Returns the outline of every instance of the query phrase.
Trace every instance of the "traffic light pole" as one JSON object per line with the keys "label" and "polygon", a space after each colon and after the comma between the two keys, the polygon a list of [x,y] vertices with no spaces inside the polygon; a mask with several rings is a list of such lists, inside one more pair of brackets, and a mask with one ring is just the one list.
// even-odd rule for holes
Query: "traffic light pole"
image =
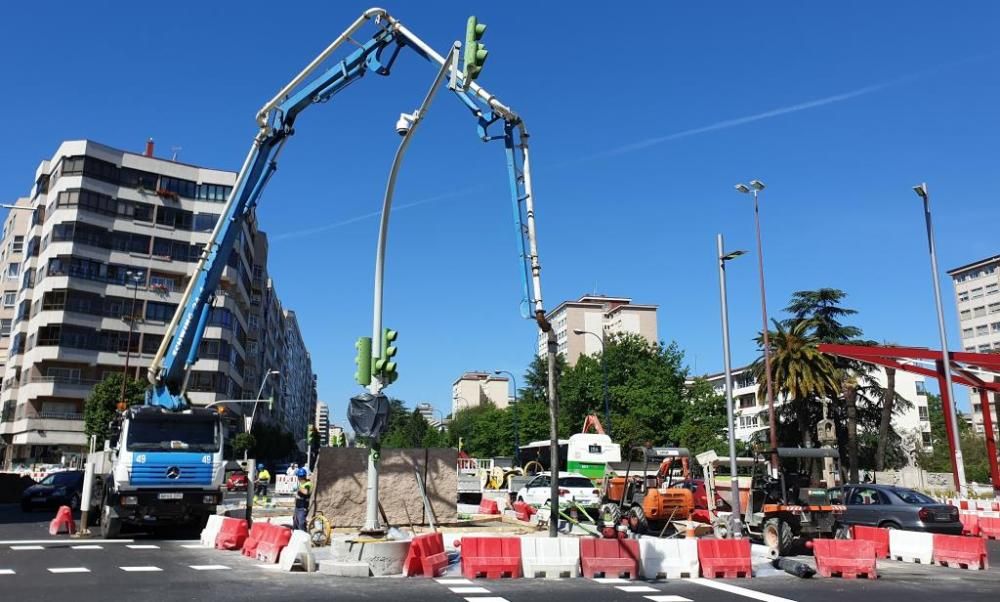
{"label": "traffic light pole", "polygon": [[[457,60],[460,43],[456,41],[441,66],[432,84],[418,109],[411,115],[403,115],[397,128],[403,135],[392,164],[383,200],[377,243],[374,288],[372,339],[372,358],[374,364],[385,351],[383,347],[383,291],[385,255],[390,214],[397,176],[405,153],[419,124],[425,116],[439,88],[452,67],[452,62]],[[368,463],[366,507],[366,518],[361,532],[367,534],[383,534],[385,526],[380,524],[378,509],[378,465],[380,457],[380,442],[376,437],[370,444]],[[387,383],[383,383],[382,375],[376,371],[368,388],[371,394],[378,395]],[[405,131],[399,128],[406,125]]]}

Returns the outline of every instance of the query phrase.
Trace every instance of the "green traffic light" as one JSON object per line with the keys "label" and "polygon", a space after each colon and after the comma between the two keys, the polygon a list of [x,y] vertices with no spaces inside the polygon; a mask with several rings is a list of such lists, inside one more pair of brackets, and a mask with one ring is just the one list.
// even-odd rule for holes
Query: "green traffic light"
{"label": "green traffic light", "polygon": [[372,341],[370,337],[359,337],[355,344],[357,351],[357,355],[355,361],[357,368],[354,376],[357,383],[364,386],[370,385],[372,373]]}
{"label": "green traffic light", "polygon": [[470,16],[467,24],[466,41],[463,60],[464,64],[463,69],[467,80],[474,80],[479,76],[488,53],[483,44],[479,42],[486,30],[486,25],[478,22],[475,16]]}

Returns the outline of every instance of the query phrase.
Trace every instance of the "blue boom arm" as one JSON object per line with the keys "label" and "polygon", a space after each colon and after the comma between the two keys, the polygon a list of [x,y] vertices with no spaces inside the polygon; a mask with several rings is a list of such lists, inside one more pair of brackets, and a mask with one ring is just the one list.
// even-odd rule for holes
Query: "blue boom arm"
{"label": "blue boom arm", "polygon": [[[444,59],[381,9],[370,9],[258,113],[259,132],[237,177],[235,185],[194,273],[149,370],[150,387],[146,403],[174,410],[185,408],[184,391],[190,368],[198,360],[198,350],[229,255],[277,165],[277,158],[287,140],[294,132],[293,125],[299,113],[314,103],[324,102],[371,71],[386,76],[405,45],[427,60],[442,65]],[[523,267],[523,289],[522,312],[526,317],[534,317],[543,329],[547,330],[541,298],[527,152],[527,132],[520,118],[473,82],[467,90],[457,86],[453,91],[478,120],[479,135],[485,141],[501,139],[505,142],[519,252]],[[344,59],[334,64],[309,82],[305,81],[346,40],[359,46]],[[349,37],[369,21],[374,21],[379,30],[365,44],[359,44]],[[503,136],[489,136],[488,127],[501,119],[505,122]]]}

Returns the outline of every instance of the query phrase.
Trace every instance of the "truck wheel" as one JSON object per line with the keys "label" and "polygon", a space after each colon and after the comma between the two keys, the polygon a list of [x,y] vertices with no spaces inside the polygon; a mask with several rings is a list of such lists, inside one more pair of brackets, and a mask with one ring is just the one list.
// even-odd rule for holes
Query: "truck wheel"
{"label": "truck wheel", "polygon": [[764,544],[773,550],[776,550],[779,556],[784,556],[790,552],[793,544],[793,535],[791,527],[787,522],[777,518],[768,519],[764,524],[762,534]]}
{"label": "truck wheel", "polygon": [[119,518],[111,516],[110,506],[102,505],[100,524],[101,536],[105,539],[115,539],[119,537],[121,529],[121,522]]}
{"label": "truck wheel", "polygon": [[633,532],[637,534],[643,534],[649,532],[649,524],[647,519],[641,506],[637,505],[632,507],[629,511],[628,519],[629,525]]}
{"label": "truck wheel", "polygon": [[603,522],[605,526],[616,527],[621,523],[622,515],[622,508],[617,504],[611,503],[607,503],[601,506],[599,518]]}

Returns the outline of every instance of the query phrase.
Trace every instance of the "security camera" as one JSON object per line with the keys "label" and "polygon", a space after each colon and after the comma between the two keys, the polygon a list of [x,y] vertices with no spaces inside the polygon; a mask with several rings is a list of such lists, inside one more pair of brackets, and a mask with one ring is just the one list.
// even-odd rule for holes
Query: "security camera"
{"label": "security camera", "polygon": [[415,120],[415,116],[413,114],[401,113],[399,118],[396,123],[396,131],[401,136],[405,136],[411,128]]}

